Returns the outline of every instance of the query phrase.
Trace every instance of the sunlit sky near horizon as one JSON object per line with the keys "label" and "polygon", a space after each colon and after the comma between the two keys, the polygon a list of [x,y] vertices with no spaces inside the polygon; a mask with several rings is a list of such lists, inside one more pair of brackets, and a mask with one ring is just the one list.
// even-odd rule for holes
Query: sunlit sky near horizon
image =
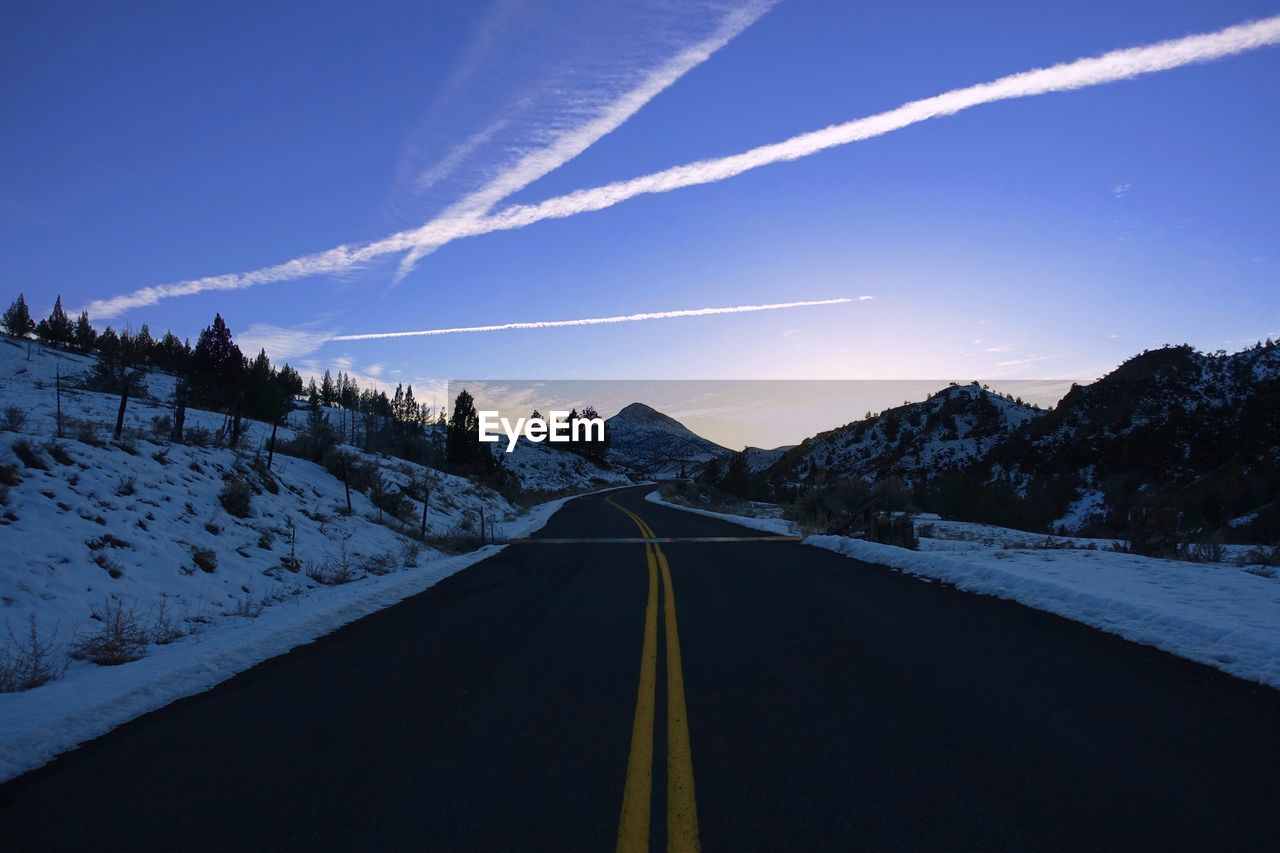
{"label": "sunlit sky near horizon", "polygon": [[[311,370],[329,367],[392,383],[447,378],[1094,378],[1141,349],[1185,341],[1205,350],[1238,349],[1280,331],[1279,47],[1116,83],[984,106],[712,184],[636,198],[611,208],[456,241],[423,258],[396,284],[397,254],[342,273],[163,300],[109,321],[194,336],[219,311],[243,343]],[[1023,70],[1280,14],[1278,2],[1166,2],[924,3],[905,15],[899,3],[784,2],[768,4],[500,0],[474,3],[27,4],[7,10],[0,67],[0,279],[43,315],[60,292],[69,309],[151,285],[261,268],[343,244],[360,245],[421,225],[501,175],[524,155],[546,149],[611,110],[650,75],[729,28],[721,44],[584,150],[497,200],[496,210],[749,148]],[[331,336],[860,296],[874,299],[832,306],[613,325],[383,340],[322,342]]]}

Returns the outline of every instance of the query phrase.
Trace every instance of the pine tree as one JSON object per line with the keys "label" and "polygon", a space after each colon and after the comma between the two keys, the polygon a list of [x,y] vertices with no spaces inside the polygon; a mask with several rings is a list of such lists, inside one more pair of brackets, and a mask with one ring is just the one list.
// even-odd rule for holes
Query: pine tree
{"label": "pine tree", "polygon": [[180,372],[184,370],[189,353],[189,347],[170,331],[166,331],[165,335],[153,348],[153,359],[155,364],[162,369],[172,372]]}
{"label": "pine tree", "polygon": [[339,397],[339,393],[329,370],[325,369],[319,391],[322,403],[326,406],[334,406],[338,401]]}
{"label": "pine tree", "polygon": [[8,334],[17,337],[24,337],[34,331],[35,327],[23,295],[20,293],[18,297],[4,313],[0,319],[0,323]]}
{"label": "pine tree", "polygon": [[486,473],[493,468],[493,456],[488,445],[479,441],[479,420],[472,396],[464,388],[455,399],[452,413],[449,417],[446,444],[446,453],[450,470],[456,473]]}
{"label": "pine tree", "polygon": [[190,358],[190,368],[193,397],[216,406],[224,408],[237,398],[240,377],[244,369],[244,358],[224,320],[217,314],[212,325],[202,331]]}
{"label": "pine tree", "polygon": [[153,363],[157,345],[150,333],[148,325],[144,323],[138,333],[133,340],[134,358],[140,364],[149,364]]}
{"label": "pine tree", "polygon": [[109,359],[114,358],[119,354],[120,346],[120,338],[112,327],[108,325],[101,334],[97,336],[96,343],[96,347],[101,357]]}
{"label": "pine tree", "polygon": [[63,309],[60,296],[56,297],[55,304],[48,318],[40,321],[36,327],[36,331],[43,341],[57,345],[68,345],[73,341],[75,328],[72,322]]}
{"label": "pine tree", "polygon": [[91,323],[87,311],[82,311],[76,321],[73,334],[75,346],[82,352],[88,352],[94,349],[98,335]]}

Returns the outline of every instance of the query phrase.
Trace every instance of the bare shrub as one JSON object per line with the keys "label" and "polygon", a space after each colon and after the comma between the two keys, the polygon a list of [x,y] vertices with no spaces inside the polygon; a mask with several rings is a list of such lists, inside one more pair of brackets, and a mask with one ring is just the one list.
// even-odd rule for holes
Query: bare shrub
{"label": "bare shrub", "polygon": [[156,617],[151,626],[150,633],[151,642],[157,645],[167,645],[187,635],[181,624],[173,618],[168,595],[161,595],[157,608]]}
{"label": "bare shrub", "polygon": [[113,666],[136,660],[144,656],[148,640],[148,633],[134,605],[126,606],[119,598],[109,597],[102,608],[94,611],[91,618],[101,624],[96,632],[76,642],[71,649],[71,656],[78,659],[84,659],[103,666]]}
{"label": "bare shrub", "polygon": [[1176,558],[1199,563],[1221,563],[1225,558],[1225,549],[1223,545],[1223,537],[1221,533],[1209,534],[1193,542],[1182,542],[1177,545]]}
{"label": "bare shrub", "polygon": [[75,438],[80,442],[87,445],[100,448],[106,445],[100,436],[98,426],[94,423],[88,420],[80,420],[72,423],[75,429]]}
{"label": "bare shrub", "polygon": [[382,576],[389,574],[397,570],[398,564],[396,557],[388,552],[387,554],[375,555],[364,559],[360,566],[361,570],[373,575]]}
{"label": "bare shrub", "polygon": [[101,536],[85,541],[90,550],[96,551],[108,548],[114,548],[118,549],[133,548],[130,543],[117,537],[110,533],[105,533]]}
{"label": "bare shrub", "polygon": [[18,469],[15,465],[0,465],[0,486],[7,487],[18,486],[21,482],[21,478]]}
{"label": "bare shrub", "polygon": [[213,443],[213,434],[207,429],[199,427],[187,426],[184,431],[184,438],[187,443],[193,446],[200,447],[206,447]]}
{"label": "bare shrub", "polygon": [[1245,564],[1273,567],[1280,567],[1280,543],[1271,545],[1261,545],[1250,549],[1244,556],[1243,560]]}
{"label": "bare shrub", "polygon": [[15,406],[5,407],[3,421],[3,429],[14,432],[20,432],[26,424],[27,420],[27,413],[24,409]]}
{"label": "bare shrub", "polygon": [[371,501],[379,511],[379,521],[381,521],[383,512],[397,520],[404,520],[411,516],[413,507],[409,499],[396,487],[394,483],[383,476],[380,472],[376,472],[370,482],[369,489],[369,496]]}
{"label": "bare shrub", "polygon": [[61,442],[57,441],[53,441],[45,444],[45,449],[54,460],[62,465],[70,465],[74,464],[74,460],[67,451],[66,446]]}
{"label": "bare shrub", "polygon": [[435,548],[448,554],[461,554],[479,549],[484,544],[479,533],[460,527],[444,533],[429,537],[428,542]]}
{"label": "bare shrub", "polygon": [[261,614],[265,606],[264,601],[254,600],[251,588],[242,588],[243,595],[237,599],[234,608],[227,614],[247,618],[255,618]]}
{"label": "bare shrub", "polygon": [[219,494],[219,501],[223,507],[230,515],[240,518],[246,518],[250,516],[252,511],[251,503],[254,492],[253,485],[244,477],[235,473],[224,476],[224,485]]}
{"label": "bare shrub", "polygon": [[401,565],[405,568],[413,568],[418,565],[421,553],[421,545],[417,541],[409,540],[402,545],[400,553],[400,559]]}
{"label": "bare shrub", "polygon": [[151,417],[151,433],[154,438],[162,441],[168,439],[172,432],[173,424],[173,419],[168,415],[162,414]]}
{"label": "bare shrub", "polygon": [[0,692],[18,692],[28,690],[56,680],[62,676],[66,669],[65,660],[58,661],[54,653],[56,648],[56,631],[46,639],[41,637],[36,617],[33,612],[29,617],[27,630],[20,635],[15,634],[11,627],[7,627],[7,642],[0,652]]}
{"label": "bare shrub", "polygon": [[35,448],[26,440],[13,442],[12,449],[15,454],[27,468],[32,469],[47,470],[47,467],[43,459]]}
{"label": "bare shrub", "polygon": [[134,495],[136,491],[136,477],[132,475],[124,475],[118,478],[116,491],[115,492],[117,496],[125,497]]}
{"label": "bare shrub", "polygon": [[319,564],[308,564],[306,575],[319,583],[326,585],[341,585],[357,579],[357,569],[347,547],[348,542],[352,536],[351,532],[340,528],[327,528],[322,531],[338,543],[338,551],[326,554],[325,559]]}
{"label": "bare shrub", "polygon": [[213,549],[201,548],[194,548],[192,558],[197,567],[206,573],[214,573],[217,568],[217,554]]}
{"label": "bare shrub", "polygon": [[94,563],[107,572],[112,579],[118,579],[124,576],[124,572],[121,566],[113,559],[103,552],[99,552],[93,555],[92,559]]}

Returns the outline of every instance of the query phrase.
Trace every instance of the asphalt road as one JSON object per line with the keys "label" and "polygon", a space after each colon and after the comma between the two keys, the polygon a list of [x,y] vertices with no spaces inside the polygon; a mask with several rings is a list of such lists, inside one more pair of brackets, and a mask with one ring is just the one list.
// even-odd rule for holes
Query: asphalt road
{"label": "asphalt road", "polygon": [[412,599],[143,718],[0,788],[0,847],[9,850],[106,849],[348,849],[605,851],[623,847],[741,851],[890,849],[1276,849],[1280,840],[1280,694],[1037,611],[931,584],[793,542],[682,540],[760,535],[732,525],[656,506],[632,489],[571,501],[536,538],[572,541],[518,543]]}

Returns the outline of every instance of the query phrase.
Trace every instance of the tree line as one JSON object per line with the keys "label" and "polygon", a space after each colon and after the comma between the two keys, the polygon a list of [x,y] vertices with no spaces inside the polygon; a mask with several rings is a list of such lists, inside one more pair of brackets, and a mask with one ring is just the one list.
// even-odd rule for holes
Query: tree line
{"label": "tree line", "polygon": [[[175,376],[171,440],[183,441],[187,406],[223,413],[228,417],[227,443],[234,448],[240,441],[242,418],[272,424],[271,452],[274,448],[276,431],[294,409],[304,406],[311,412],[302,440],[304,455],[319,457],[328,446],[340,442],[439,468],[446,455],[441,433],[447,425],[443,407],[433,416],[433,408],[416,400],[412,386],[397,385],[393,393],[371,387],[361,387],[353,377],[341,372],[335,377],[327,369],[318,383],[314,378],[305,384],[300,374],[289,365],[274,366],[264,348],[253,358],[245,357],[220,313],[199,335],[194,345],[169,331],[156,338],[145,323],[136,332],[107,326],[99,333],[84,310],[72,321],[58,296],[48,317],[35,321],[22,293],[0,317],[0,328],[17,338],[37,338],[44,344],[98,357],[88,385],[97,390],[121,395],[116,433],[118,438],[129,398],[143,392],[145,375],[155,369]],[[334,424],[324,411],[326,407],[339,410]]]}

